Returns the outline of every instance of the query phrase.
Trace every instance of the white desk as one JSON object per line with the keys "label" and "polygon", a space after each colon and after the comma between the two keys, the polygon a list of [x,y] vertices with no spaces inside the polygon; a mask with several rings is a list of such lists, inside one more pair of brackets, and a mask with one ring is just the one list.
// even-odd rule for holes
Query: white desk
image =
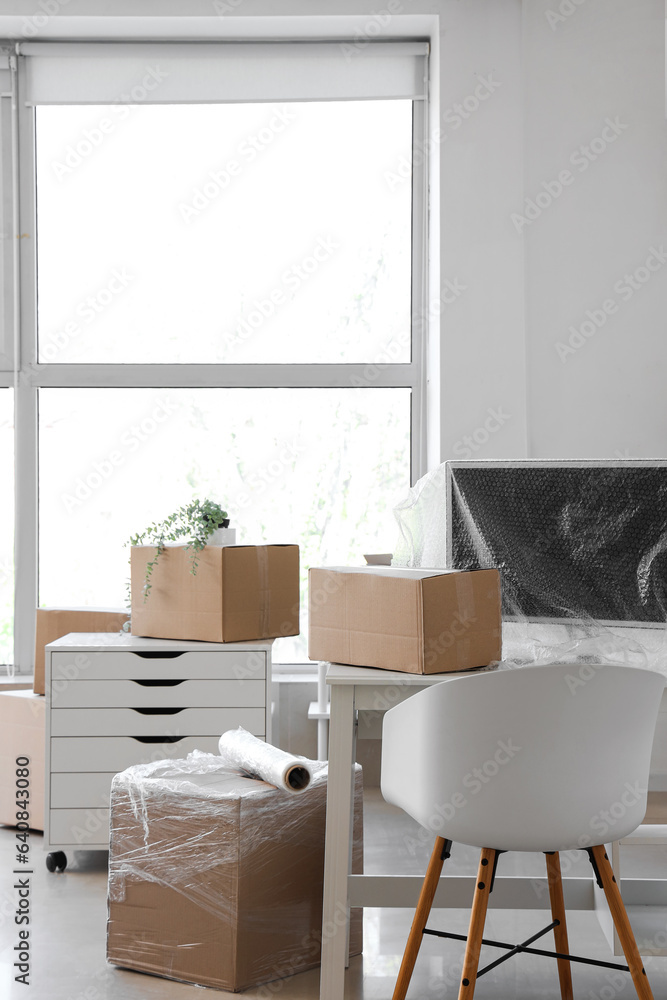
{"label": "white desk", "polygon": [[[328,793],[327,806],[320,1000],[343,1000],[345,970],[347,963],[349,906],[390,906],[415,907],[424,876],[371,876],[350,874],[353,776],[358,711],[376,713],[378,723],[383,712],[423,688],[464,674],[419,675],[368,668],[329,664],[326,679],[331,688]],[[550,909],[547,879],[498,875],[489,905],[498,908],[527,909]],[[595,910],[606,934],[610,923],[602,893],[596,893],[592,878],[564,878],[564,895],[568,910]],[[436,895],[433,906],[469,909],[474,890],[475,877],[444,875]],[[667,883],[646,879],[624,880],[623,892],[626,905],[640,904],[667,905]]]}

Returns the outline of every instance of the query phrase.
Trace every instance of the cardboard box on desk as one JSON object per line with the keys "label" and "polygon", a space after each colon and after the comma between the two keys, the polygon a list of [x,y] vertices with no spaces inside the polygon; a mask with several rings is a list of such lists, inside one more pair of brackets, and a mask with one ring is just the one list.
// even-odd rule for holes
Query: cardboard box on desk
{"label": "cardboard box on desk", "polygon": [[[326,806],[326,764],[305,791],[295,796],[264,782],[221,769],[213,754],[192,754],[187,760],[136,766],[114,777],[111,794],[107,958],[110,963],[137,971],[234,992],[313,968],[320,963]],[[363,871],[362,774],[356,766],[353,872]],[[361,953],[361,910],[355,910],[351,922],[350,953]],[[193,757],[201,758],[203,773],[192,773]]]}
{"label": "cardboard box on desk", "polygon": [[151,637],[219,642],[250,641],[299,634],[299,547],[295,545],[267,545],[263,546],[207,546],[200,553],[196,574],[192,575],[192,551],[184,546],[166,547],[150,577],[151,589],[144,601],[145,567],[158,551],[152,546],[138,546],[131,549],[132,634]]}
{"label": "cardboard box on desk", "polygon": [[73,632],[78,633],[113,632],[120,631],[129,619],[129,613],[122,609],[76,608],[38,608],[36,614],[35,667],[33,690],[39,694],[45,695],[45,646],[59,638]]}
{"label": "cardboard box on desk", "polygon": [[499,571],[492,569],[465,571],[372,566],[353,567],[310,568],[309,576],[309,658],[421,674],[457,671],[482,666],[501,658],[501,612]]}
{"label": "cardboard box on desk", "polygon": [[[30,828],[42,831],[44,827],[45,724],[46,699],[29,690],[17,690],[0,693],[0,823],[15,826],[17,822],[17,762],[17,758],[29,757],[29,798],[27,807]],[[24,795],[20,801],[25,801]]]}

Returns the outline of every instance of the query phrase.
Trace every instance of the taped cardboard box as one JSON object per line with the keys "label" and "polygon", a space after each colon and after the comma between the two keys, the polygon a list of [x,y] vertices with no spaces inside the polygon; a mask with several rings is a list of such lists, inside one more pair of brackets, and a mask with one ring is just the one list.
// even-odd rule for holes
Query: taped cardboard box
{"label": "taped cardboard box", "polygon": [[[28,821],[30,828],[43,831],[44,824],[45,724],[45,699],[29,690],[17,690],[0,693],[0,823],[15,826],[17,822],[17,763],[17,759],[29,758],[28,797],[26,808],[30,815]],[[21,796],[21,803],[25,802],[27,797]]]}
{"label": "taped cardboard box", "polygon": [[136,546],[131,549],[132,635],[164,638],[220,642],[249,641],[299,634],[299,547],[295,545],[266,545],[262,546],[207,546],[200,552],[196,574],[192,575],[192,551],[184,546],[166,547],[150,577],[151,588],[145,600],[144,593],[147,563],[154,558],[157,550],[152,546]]}
{"label": "taped cardboard box", "polygon": [[59,638],[72,632],[79,633],[114,632],[120,631],[129,619],[128,610],[107,608],[38,608],[36,614],[35,667],[33,690],[39,694],[45,695],[45,646]]}
{"label": "taped cardboard box", "polygon": [[[219,756],[195,752],[185,759],[133,766],[113,778],[111,793],[107,958],[110,963],[136,971],[235,992],[319,966],[321,945],[327,764],[316,765],[310,786],[296,796],[260,780],[243,777],[225,767]],[[358,764],[356,768],[353,872],[363,871],[362,778]],[[353,910],[350,934],[351,955],[362,952],[361,910]]]}
{"label": "taped cardboard box", "polygon": [[501,658],[501,600],[499,571],[492,569],[466,571],[371,566],[311,568],[309,572],[309,658],[421,674],[457,671],[483,666]]}

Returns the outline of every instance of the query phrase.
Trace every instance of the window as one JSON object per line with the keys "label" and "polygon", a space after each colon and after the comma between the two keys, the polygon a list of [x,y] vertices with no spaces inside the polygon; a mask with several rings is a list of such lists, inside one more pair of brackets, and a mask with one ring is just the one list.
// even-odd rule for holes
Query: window
{"label": "window", "polygon": [[[141,106],[124,119],[103,106],[38,107],[36,111],[38,342],[39,362],[100,364],[201,363],[304,364],[370,362],[382,351],[401,363],[410,361],[411,259],[411,185],[391,188],[382,176],[388,165],[411,153],[412,106],[410,101],[356,102]],[[68,278],[64,283],[61,262],[67,260]]]}
{"label": "window", "polygon": [[[363,59],[350,60],[339,44],[160,45],[26,44],[19,68],[20,227],[37,238],[21,248],[21,369],[17,384],[20,515],[16,549],[27,568],[18,583],[19,663],[29,663],[30,623],[36,601],[44,605],[120,605],[125,599],[128,535],[195,496],[214,496],[228,509],[241,542],[297,542],[301,545],[304,601],[307,566],[360,561],[365,551],[391,551],[397,534],[391,507],[422,469],[422,323],[424,294],[425,178],[421,169],[410,175],[412,151],[422,135],[425,111],[425,46],[416,44],[380,43]],[[305,626],[301,638],[276,642],[275,658],[289,663],[307,659]]]}
{"label": "window", "polygon": [[11,237],[16,221],[13,217],[14,207],[14,185],[12,127],[12,79],[9,68],[9,58],[0,50],[0,294],[0,319],[0,371],[12,371],[13,365],[14,313],[13,309],[14,287],[14,255]]}
{"label": "window", "polygon": [[[40,598],[45,605],[117,606],[124,603],[128,553],[123,544],[132,532],[150,522],[156,511],[168,513],[191,495],[222,497],[237,526],[237,540],[254,543],[298,541],[301,548],[302,590],[305,594],[308,565],[345,563],[365,552],[394,544],[391,501],[409,482],[409,390],[388,388],[371,392],[350,388],[182,389],[49,389],[40,389]],[[306,659],[303,633],[299,640],[282,639],[277,650],[288,663]]]}

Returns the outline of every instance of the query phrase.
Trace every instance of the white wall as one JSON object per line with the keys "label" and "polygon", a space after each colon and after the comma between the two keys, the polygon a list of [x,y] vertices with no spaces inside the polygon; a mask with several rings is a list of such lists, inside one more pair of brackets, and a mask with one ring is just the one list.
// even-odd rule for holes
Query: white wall
{"label": "white wall", "polygon": [[[667,249],[667,126],[665,120],[664,0],[586,0],[563,20],[549,22],[544,12],[558,9],[557,4],[542,1],[524,4],[526,197],[533,197],[563,169],[569,169],[573,179],[536,220],[523,228],[526,254],[526,320],[528,351],[529,454],[538,457],[664,456],[667,452],[667,413],[664,384],[667,367],[667,254],[652,257],[653,273],[641,270],[637,278],[649,280],[633,289],[623,277],[644,265],[652,247]],[[590,143],[602,135],[607,118],[616,123],[614,141]],[[599,154],[583,169],[582,145]],[[588,319],[583,336],[572,335]],[[605,139],[614,137],[614,130],[607,128]]]}
{"label": "white wall", "polygon": [[[493,68],[503,85],[442,148],[442,273],[460,273],[470,288],[443,318],[442,458],[468,457],[661,457],[667,455],[667,294],[667,124],[665,118],[664,0],[524,0],[520,29],[514,3],[461,3],[456,17],[447,3],[441,7],[443,107],[472,74]],[[551,186],[552,201],[527,225],[511,216],[524,214],[525,199],[549,201],[544,182]],[[504,422],[485,439],[484,412],[500,405]],[[560,193],[553,182],[564,169],[571,173]],[[600,154],[582,169],[586,154],[581,149]],[[522,253],[525,259],[525,282],[519,274]],[[588,320],[584,333],[569,339]],[[611,142],[593,142],[604,134]]]}
{"label": "white wall", "polygon": [[[448,139],[441,145],[441,279],[457,277],[467,290],[443,312],[441,336],[441,428],[440,459],[459,458],[522,456],[526,455],[523,242],[509,225],[509,215],[522,196],[521,10],[519,1],[469,0],[463,3],[441,4],[440,115]],[[480,78],[488,80],[493,91],[457,128],[447,110],[473,94]]]}
{"label": "white wall", "polygon": [[[667,357],[665,306],[666,260],[632,296],[624,282],[667,237],[667,129],[664,110],[664,0],[405,0],[392,0],[395,13],[386,30],[389,35],[431,33],[435,64],[434,127],[439,123],[445,137],[433,144],[432,157],[442,185],[433,195],[435,218],[431,295],[441,316],[429,362],[431,414],[435,417],[428,464],[450,457],[542,457],[663,456],[667,429],[662,381]],[[203,37],[298,33],[312,37],[365,30],[390,0],[226,0],[230,12],[216,18],[213,0],[67,0],[39,36],[87,34],[112,9],[117,32],[153,33],[157,14],[167,15],[160,30]],[[523,213],[525,198],[533,199],[565,169],[573,179],[534,220],[522,226],[511,215]],[[558,352],[558,342],[568,345],[569,326],[581,327],[590,309],[598,320],[611,299],[616,309],[573,353]],[[584,172],[576,151],[602,135],[607,118],[627,126]],[[17,0],[3,5],[0,35],[19,31],[24,18],[40,9],[39,0]],[[454,106],[467,99],[468,118],[459,117]],[[493,91],[481,101],[473,95],[484,93],[484,79]],[[449,301],[437,306],[439,285]],[[557,21],[559,9],[573,12]]]}

